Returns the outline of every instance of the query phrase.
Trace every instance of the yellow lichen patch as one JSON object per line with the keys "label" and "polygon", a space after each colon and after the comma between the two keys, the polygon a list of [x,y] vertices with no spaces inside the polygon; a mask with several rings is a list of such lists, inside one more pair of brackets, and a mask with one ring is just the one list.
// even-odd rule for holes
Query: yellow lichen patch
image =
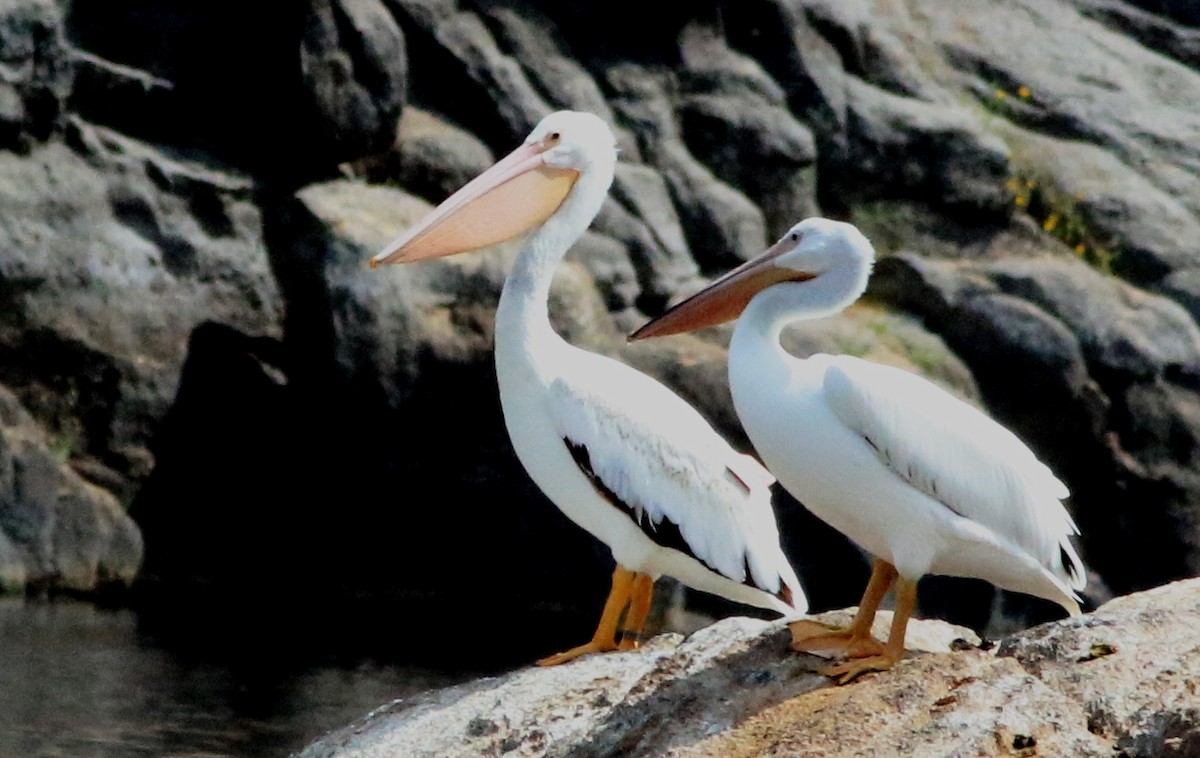
{"label": "yellow lichen patch", "polygon": [[1108,246],[1089,226],[1085,215],[1079,206],[1087,199],[1082,193],[1069,193],[1060,189],[1053,180],[1029,170],[1022,170],[1018,164],[1016,174],[1005,181],[1005,187],[1012,195],[1013,204],[1038,224],[1042,230],[1059,240],[1083,260],[1104,273],[1111,273],[1114,255]]}

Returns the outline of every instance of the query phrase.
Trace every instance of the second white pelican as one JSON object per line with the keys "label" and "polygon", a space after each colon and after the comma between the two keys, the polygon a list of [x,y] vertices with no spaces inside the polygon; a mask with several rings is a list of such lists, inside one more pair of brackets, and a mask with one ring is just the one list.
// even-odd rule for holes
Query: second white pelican
{"label": "second white pelican", "polygon": [[[555,266],[600,210],[615,173],[615,138],[606,124],[593,114],[561,111],[545,117],[520,147],[461,189],[372,260],[372,265],[413,261],[479,249],[533,229],[505,282],[497,311],[495,357],[504,418],[517,455],[537,486],[572,520],[609,546],[618,565],[600,622],[591,642],[539,661],[547,666],[590,653],[636,648],[651,600],[654,579],[665,573],[696,589],[789,615],[807,611],[807,600],[782,550],[769,494],[774,478],[752,458],[734,451],[689,404],[658,382],[618,361],[571,346],[550,327],[547,302]],[[618,641],[618,625],[624,612],[624,624]]]}
{"label": "second white pelican", "polygon": [[[1018,437],[980,411],[913,373],[849,356],[819,355],[800,360],[781,348],[780,333],[792,321],[835,315],[864,293],[875,260],[872,245],[853,225],[812,217],[800,223],[762,255],[723,276],[630,335],[637,339],[689,331],[738,318],[729,348],[729,379],[737,412],[755,448],[782,485],[815,514],[876,557],[870,581],[850,628],[794,640],[796,650],[838,649],[851,659],[825,672],[846,682],[866,671],[887,669],[903,656],[905,627],[915,604],[917,579],[928,573],[985,579],[1000,587],[1055,601],[1073,615],[1080,613],[1076,591],[1085,587],[1085,571],[1069,537],[1079,531],[1060,501],[1069,491]],[[886,646],[871,638],[871,624],[880,602],[894,582],[897,596],[891,632]]]}

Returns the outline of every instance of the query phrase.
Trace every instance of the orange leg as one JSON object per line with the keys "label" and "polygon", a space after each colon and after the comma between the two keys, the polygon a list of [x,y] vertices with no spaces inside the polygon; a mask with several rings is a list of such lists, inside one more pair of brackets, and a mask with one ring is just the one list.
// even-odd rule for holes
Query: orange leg
{"label": "orange leg", "polygon": [[619,644],[619,650],[630,650],[635,649],[640,645],[642,629],[650,609],[653,592],[654,581],[651,576],[644,574],[636,574],[633,582],[630,605],[621,634]]}
{"label": "orange leg", "polygon": [[822,673],[827,676],[838,678],[838,684],[846,684],[864,673],[871,671],[881,671],[889,669],[903,657],[905,649],[905,633],[907,624],[915,607],[917,592],[917,583],[900,577],[896,581],[896,592],[897,600],[887,644],[881,653],[853,659],[829,668]]}
{"label": "orange leg", "polygon": [[857,612],[849,627],[827,631],[818,631],[823,626],[814,621],[800,620],[789,625],[793,634],[792,649],[803,652],[826,651],[838,653],[851,658],[883,654],[884,647],[871,636],[871,628],[880,603],[897,576],[896,569],[889,563],[876,559],[873,565],[872,573]]}
{"label": "orange leg", "polygon": [[613,574],[610,593],[606,601],[600,621],[591,641],[564,652],[541,659],[537,663],[542,666],[558,665],[588,654],[611,651],[617,649],[616,638],[617,627],[622,612],[629,603],[632,587],[636,574],[618,565]]}

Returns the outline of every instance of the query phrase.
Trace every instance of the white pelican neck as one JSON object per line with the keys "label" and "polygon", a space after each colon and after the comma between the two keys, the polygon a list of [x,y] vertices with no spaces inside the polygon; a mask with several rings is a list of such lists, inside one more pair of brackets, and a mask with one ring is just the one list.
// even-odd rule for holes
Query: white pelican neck
{"label": "white pelican neck", "polygon": [[555,267],[573,244],[579,239],[599,212],[614,177],[616,156],[614,150],[611,155],[597,156],[581,173],[575,185],[558,210],[527,238],[506,281],[502,294],[497,319],[508,318],[507,313],[512,313],[527,323],[533,318],[548,323],[548,297]]}
{"label": "white pelican neck", "polygon": [[838,314],[858,299],[864,292],[872,268],[869,264],[832,268],[809,280],[778,283],[768,287],[753,297],[735,326],[735,332],[752,330],[760,336],[777,342],[784,327],[795,321],[820,319]]}

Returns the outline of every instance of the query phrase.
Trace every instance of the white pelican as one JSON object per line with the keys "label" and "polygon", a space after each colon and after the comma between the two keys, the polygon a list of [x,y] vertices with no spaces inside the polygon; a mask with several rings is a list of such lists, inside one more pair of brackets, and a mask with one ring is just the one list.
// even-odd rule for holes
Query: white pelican
{"label": "white pelican", "polygon": [[[784,326],[797,320],[826,317],[840,312],[864,292],[874,261],[874,248],[853,225],[812,217],[800,223],[761,256],[733,270],[636,331],[631,340],[689,331],[739,317],[729,347],[729,378],[736,410],[757,452],[782,485],[814,513],[875,557],[871,578],[851,627],[794,641],[797,650],[833,649],[852,659],[825,671],[845,683],[865,671],[887,669],[903,656],[905,627],[915,604],[917,579],[928,573],[980,578],[1003,588],[1049,599],[1078,615],[1077,591],[1085,586],[1084,568],[1068,537],[1079,532],[1060,501],[1069,492],[1017,437],[980,411],[912,373],[849,356],[817,355],[801,360],[783,351],[779,338]],[[875,610],[894,581],[896,592],[895,614],[886,646],[871,638]]]}
{"label": "white pelican", "polygon": [[[803,614],[808,602],[781,548],[769,494],[774,478],[752,458],[734,451],[687,403],[658,382],[617,361],[573,347],[552,330],[547,303],[554,267],[599,211],[615,174],[615,138],[603,120],[589,113],[561,111],[545,117],[520,147],[457,192],[373,259],[371,265],[413,261],[479,249],[536,228],[524,244],[503,289],[496,318],[495,357],[504,418],[517,455],[536,484],[572,520],[610,547],[617,565],[600,623],[590,642],[538,662],[550,666],[590,653],[637,647],[657,576],[667,574],[694,588],[786,614]],[[628,605],[618,641],[618,621]]]}

